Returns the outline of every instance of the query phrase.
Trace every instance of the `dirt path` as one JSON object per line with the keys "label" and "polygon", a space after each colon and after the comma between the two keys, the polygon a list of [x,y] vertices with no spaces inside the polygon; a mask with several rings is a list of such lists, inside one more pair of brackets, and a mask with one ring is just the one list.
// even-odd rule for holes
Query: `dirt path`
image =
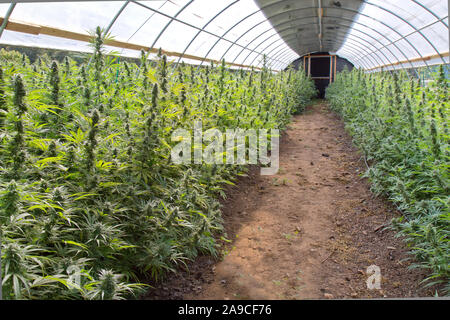
{"label": "dirt path", "polygon": [[[370,191],[368,182],[358,177],[365,167],[345,130],[341,121],[322,100],[295,118],[281,140],[280,155],[280,170],[276,176],[260,176],[256,167],[230,191],[223,212],[229,240],[233,240],[221,261],[215,261],[207,257],[201,257],[186,271],[179,273],[150,293],[148,299],[277,299],[403,297],[427,296],[431,294],[419,288],[418,282],[424,278],[420,271],[407,271],[407,251],[401,241],[394,238],[394,233],[383,228],[397,212],[384,199],[374,199]],[[366,283],[368,276],[366,270],[369,265],[378,265],[381,271],[381,290],[368,290]]]}

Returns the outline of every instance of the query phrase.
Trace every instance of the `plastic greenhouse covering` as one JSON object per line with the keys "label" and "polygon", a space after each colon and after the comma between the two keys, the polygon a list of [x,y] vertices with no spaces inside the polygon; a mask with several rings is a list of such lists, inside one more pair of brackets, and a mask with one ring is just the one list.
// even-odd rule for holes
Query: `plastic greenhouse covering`
{"label": "plastic greenhouse covering", "polygon": [[[45,1],[41,2],[27,1],[0,3],[0,16],[2,20],[0,43],[80,51],[89,51],[89,43],[56,33],[38,32],[44,26],[57,30],[69,31],[73,34],[87,35],[99,25],[119,42],[133,44],[132,48],[112,46],[107,48],[124,56],[138,57],[140,53],[137,48],[150,49],[161,48],[169,53],[168,58],[174,61],[198,64],[225,59],[233,67],[261,66],[266,54],[268,66],[280,71],[302,55],[315,52],[329,52],[346,58],[356,66],[371,71],[385,69],[413,68],[449,63],[448,2],[443,0],[401,0],[397,1],[375,0],[364,1],[348,0],[333,1],[329,0],[169,0],[165,1],[87,1],[67,2]],[[10,27],[14,22],[20,23],[22,29]]]}

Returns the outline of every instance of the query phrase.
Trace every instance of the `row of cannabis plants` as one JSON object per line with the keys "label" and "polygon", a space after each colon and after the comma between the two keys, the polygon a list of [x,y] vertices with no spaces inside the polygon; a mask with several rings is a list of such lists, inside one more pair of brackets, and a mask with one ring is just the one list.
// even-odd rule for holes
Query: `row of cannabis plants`
{"label": "row of cannabis plants", "polygon": [[335,81],[327,90],[326,96],[334,110],[341,114],[355,142],[363,152],[370,167],[364,175],[370,179],[374,193],[387,195],[403,214],[401,217],[394,219],[392,225],[406,241],[418,262],[413,266],[427,269],[430,275],[426,280],[427,285],[442,283],[444,293],[450,293],[450,225],[449,192],[450,175],[448,122],[449,114],[448,83],[442,67],[433,82],[426,86],[421,86],[418,80],[407,76],[404,72],[392,73],[364,73],[360,70],[344,71],[337,76]]}
{"label": "row of cannabis plants", "polygon": [[81,66],[69,58],[60,63],[41,57],[33,63],[19,53],[2,51],[0,55],[0,209],[3,299],[116,299],[134,297],[145,288],[138,280],[148,277],[155,281],[200,254],[219,255],[218,237],[224,236],[219,199],[224,194],[223,187],[245,172],[246,166],[193,164],[178,165],[171,162],[171,133],[177,128],[192,128],[194,121],[202,121],[204,129],[213,128],[285,128],[294,112],[301,110],[313,93],[313,84],[303,73],[294,71],[274,73],[266,68],[259,72],[229,70],[224,65],[201,68],[169,63],[164,55],[151,62],[143,52],[140,63],[119,62],[119,58],[105,53],[102,32],[97,28],[92,53]]}

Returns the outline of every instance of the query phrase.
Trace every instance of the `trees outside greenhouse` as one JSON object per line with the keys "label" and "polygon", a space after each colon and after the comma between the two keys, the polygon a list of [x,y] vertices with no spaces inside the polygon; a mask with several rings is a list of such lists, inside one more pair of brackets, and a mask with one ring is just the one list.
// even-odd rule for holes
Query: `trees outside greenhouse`
{"label": "trees outside greenhouse", "polygon": [[[431,0],[369,1],[278,0],[171,0],[163,1],[12,1],[0,3],[0,162],[1,300],[114,300],[118,299],[267,300],[446,297],[450,294],[449,125],[449,53],[448,2]],[[187,306],[179,312],[190,314]]]}

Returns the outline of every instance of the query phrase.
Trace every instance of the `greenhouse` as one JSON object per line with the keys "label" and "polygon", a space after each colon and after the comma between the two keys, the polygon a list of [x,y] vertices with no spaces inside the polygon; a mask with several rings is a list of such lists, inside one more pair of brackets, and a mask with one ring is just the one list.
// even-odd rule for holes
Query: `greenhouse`
{"label": "greenhouse", "polygon": [[0,300],[276,300],[446,297],[450,295],[450,214],[449,55],[448,0],[255,0],[41,1],[0,1]]}

